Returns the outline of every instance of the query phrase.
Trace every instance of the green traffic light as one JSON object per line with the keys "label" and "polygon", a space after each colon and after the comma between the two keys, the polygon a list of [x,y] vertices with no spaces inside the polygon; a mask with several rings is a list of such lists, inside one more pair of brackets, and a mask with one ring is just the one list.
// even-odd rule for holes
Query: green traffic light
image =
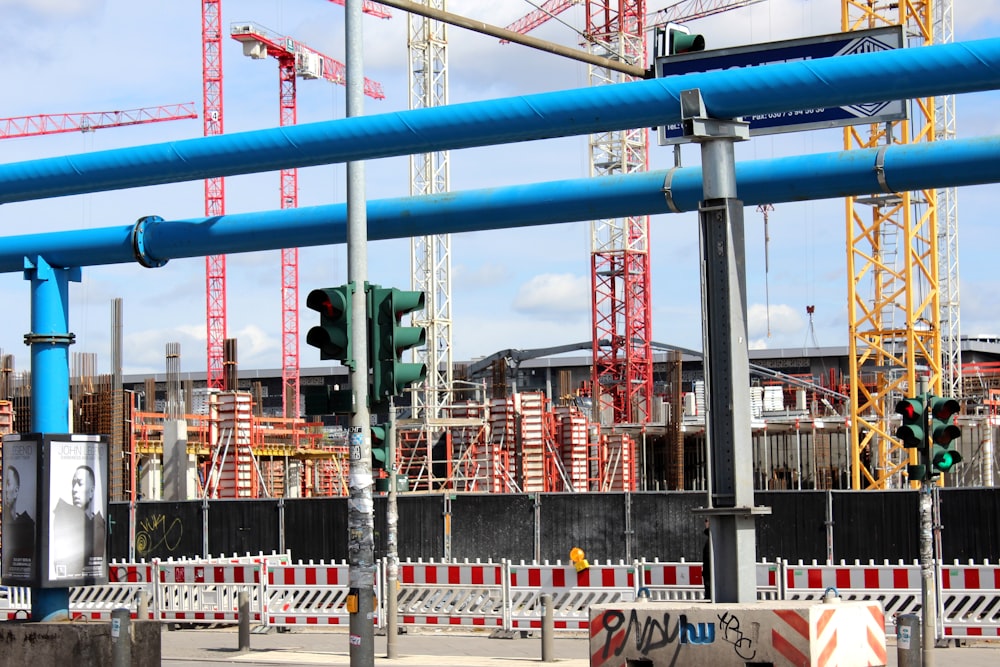
{"label": "green traffic light", "polygon": [[401,395],[409,386],[426,378],[427,370],[425,364],[404,362],[400,359],[406,351],[423,346],[426,341],[426,331],[424,327],[404,326],[401,319],[404,315],[424,309],[425,303],[425,293],[418,291],[408,291],[371,285],[367,289],[372,375],[370,396],[373,403],[379,403],[393,396]]}
{"label": "green traffic light", "polygon": [[961,436],[961,428],[955,423],[956,415],[962,410],[959,402],[952,398],[930,395],[928,399],[928,407],[931,417],[929,436],[930,445],[929,460],[932,475],[949,472],[954,465],[962,461],[961,453],[956,449],[953,443]]}
{"label": "green traffic light", "polygon": [[677,54],[702,51],[705,49],[705,41],[703,36],[699,34],[686,34],[678,32],[673,32],[670,38],[670,55]]}

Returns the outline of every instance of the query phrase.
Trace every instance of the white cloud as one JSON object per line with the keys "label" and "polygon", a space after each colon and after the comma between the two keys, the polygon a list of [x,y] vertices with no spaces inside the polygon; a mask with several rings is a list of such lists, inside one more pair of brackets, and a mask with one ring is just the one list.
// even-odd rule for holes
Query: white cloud
{"label": "white cloud", "polygon": [[574,318],[586,315],[590,305],[590,277],[567,274],[542,274],[534,276],[520,286],[512,304],[515,311],[524,314],[528,314],[545,319],[562,320],[567,317]]}

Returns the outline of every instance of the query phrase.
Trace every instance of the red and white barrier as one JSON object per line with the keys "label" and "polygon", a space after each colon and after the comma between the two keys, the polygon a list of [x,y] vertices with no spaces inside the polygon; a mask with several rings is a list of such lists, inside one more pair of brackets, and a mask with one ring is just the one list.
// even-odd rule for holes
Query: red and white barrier
{"label": "red and white barrier", "polygon": [[347,600],[349,592],[349,566],[343,562],[330,564],[287,564],[268,566],[267,573],[266,625],[275,626],[314,625],[348,625],[350,616],[347,608]]}
{"label": "red and white barrier", "polygon": [[[418,561],[399,564],[398,614],[402,624],[492,627],[509,631],[541,628],[541,595],[551,594],[555,629],[588,630],[590,604],[630,601],[639,597],[667,600],[696,600],[702,597],[701,563],[646,562],[592,565],[579,573],[570,565]],[[197,561],[191,560],[144,563],[110,563],[108,584],[70,588],[70,615],[106,621],[114,608],[129,607],[135,619],[140,591],[148,593],[151,620],[226,623],[239,622],[238,596],[241,591],[249,592],[251,620],[268,626],[348,624],[349,566],[345,563],[285,564],[267,557],[258,559]],[[818,600],[832,587],[843,600],[879,599],[885,607],[886,634],[895,635],[894,616],[918,612],[921,604],[921,574],[917,563],[791,564],[780,561],[757,563],[757,598],[765,600]],[[957,563],[939,566],[938,592],[945,636],[1000,638],[1000,564]],[[0,587],[0,621],[26,619],[31,611],[30,589],[23,587]],[[376,581],[376,624],[385,620],[384,575],[380,564]]]}
{"label": "red and white barrier", "polygon": [[956,561],[953,565],[942,565],[940,575],[940,597],[943,613],[944,635],[951,637],[965,637],[1000,638],[1000,566],[988,564],[961,564]]}
{"label": "red and white barrier", "polygon": [[603,565],[596,563],[578,573],[573,565],[525,564],[509,566],[509,594],[511,605],[509,630],[524,630],[541,628],[542,616],[541,594],[552,595],[554,630],[588,631],[590,626],[589,607],[594,602],[611,603],[634,600],[637,592],[636,566],[631,564]]}
{"label": "red and white barrier", "polygon": [[405,625],[494,627],[503,628],[506,616],[505,575],[502,563],[462,562],[415,562],[407,561],[399,565],[399,593],[397,599],[397,608],[400,621]]}
{"label": "red and white barrier", "polygon": [[239,592],[248,592],[251,621],[261,622],[264,616],[263,603],[265,599],[262,571],[267,565],[233,563],[197,565],[188,562],[180,563],[169,561],[158,564],[157,570],[157,616],[164,621],[188,621],[234,623],[239,622]]}

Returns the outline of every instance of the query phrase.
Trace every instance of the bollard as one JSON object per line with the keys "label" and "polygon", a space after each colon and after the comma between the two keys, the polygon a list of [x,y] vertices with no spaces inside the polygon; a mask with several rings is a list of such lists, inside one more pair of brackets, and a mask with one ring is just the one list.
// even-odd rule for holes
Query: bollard
{"label": "bollard", "polygon": [[137,594],[137,620],[144,621],[150,620],[149,615],[149,597],[148,592],[143,589],[140,589]]}
{"label": "bollard", "polygon": [[897,635],[897,667],[922,667],[921,618],[915,614],[902,614],[896,617]]}
{"label": "bollard", "polygon": [[126,608],[117,608],[112,611],[111,618],[112,667],[131,667],[131,641],[130,610]]}
{"label": "bollard", "polygon": [[542,607],[542,618],[541,639],[542,643],[541,658],[543,662],[551,662],[555,661],[554,652],[553,640],[554,630],[553,607],[553,599],[551,594],[545,593],[540,596]]}
{"label": "bollard", "polygon": [[240,591],[238,594],[238,602],[239,624],[238,634],[239,648],[239,652],[248,652],[250,649],[250,620],[249,595],[247,591]]}

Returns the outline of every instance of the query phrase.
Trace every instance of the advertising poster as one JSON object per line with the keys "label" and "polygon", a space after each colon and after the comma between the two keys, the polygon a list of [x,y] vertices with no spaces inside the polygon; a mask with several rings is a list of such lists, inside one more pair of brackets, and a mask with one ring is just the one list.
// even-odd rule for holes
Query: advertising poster
{"label": "advertising poster", "polygon": [[47,488],[42,491],[47,503],[48,521],[44,536],[47,547],[47,568],[41,586],[52,587],[102,583],[107,581],[106,543],[107,539],[107,441],[100,436],[70,435],[46,435],[47,471]]}
{"label": "advertising poster", "polygon": [[0,568],[3,584],[14,585],[31,585],[36,581],[39,556],[36,546],[38,514],[38,487],[37,480],[39,441],[19,435],[4,436],[2,447],[2,526],[2,564]]}

